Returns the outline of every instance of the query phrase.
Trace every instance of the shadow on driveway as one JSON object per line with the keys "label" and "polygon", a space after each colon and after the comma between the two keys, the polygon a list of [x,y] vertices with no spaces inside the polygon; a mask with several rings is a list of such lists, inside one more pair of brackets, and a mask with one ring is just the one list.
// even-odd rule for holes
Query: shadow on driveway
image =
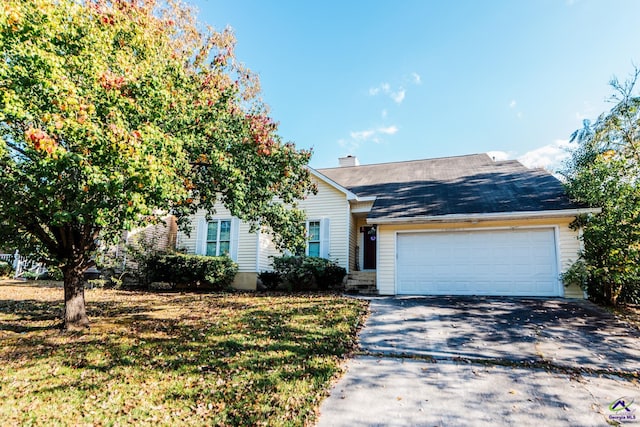
{"label": "shadow on driveway", "polygon": [[360,336],[362,349],[366,352],[392,354],[429,356],[437,358],[453,358],[490,359],[521,362],[543,361],[570,368],[640,372],[640,331],[588,301],[482,297],[418,297],[412,298],[380,298],[371,300],[371,315]]}
{"label": "shadow on driveway", "polygon": [[334,386],[329,397],[321,405],[318,426],[409,426],[493,425],[599,426],[617,423],[611,418],[620,415],[609,408],[619,398],[634,402],[631,413],[640,424],[640,388],[636,379],[640,368],[640,331],[588,301],[481,297],[409,297],[404,298],[375,298],[371,300],[370,315],[359,337],[363,354],[349,361],[347,373]]}

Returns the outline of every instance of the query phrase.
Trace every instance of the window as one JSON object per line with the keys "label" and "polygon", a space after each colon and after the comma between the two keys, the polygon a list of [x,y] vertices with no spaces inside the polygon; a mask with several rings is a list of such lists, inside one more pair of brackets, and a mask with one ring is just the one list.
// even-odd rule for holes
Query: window
{"label": "window", "polygon": [[320,235],[321,225],[320,221],[307,221],[307,255],[314,257],[320,257],[321,252],[320,248],[321,244]]}
{"label": "window", "polygon": [[214,220],[207,223],[206,248],[206,255],[211,256],[229,255],[231,244],[231,220]]}

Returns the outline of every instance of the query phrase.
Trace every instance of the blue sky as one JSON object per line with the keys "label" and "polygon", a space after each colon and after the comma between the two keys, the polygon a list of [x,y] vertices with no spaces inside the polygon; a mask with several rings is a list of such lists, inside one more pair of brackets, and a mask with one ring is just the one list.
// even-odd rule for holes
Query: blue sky
{"label": "blue sky", "polygon": [[624,81],[640,62],[640,0],[464,0],[452,1],[301,0],[185,0],[197,7],[199,20],[218,29],[231,25],[237,38],[236,57],[260,76],[264,97],[284,139],[314,150],[311,167],[336,167],[338,156],[353,154],[364,164],[490,152],[499,159],[515,158],[532,167],[541,166],[554,170],[564,155],[570,134],[581,125],[583,118],[594,119],[613,105],[605,101],[613,93],[608,83],[615,76]]}

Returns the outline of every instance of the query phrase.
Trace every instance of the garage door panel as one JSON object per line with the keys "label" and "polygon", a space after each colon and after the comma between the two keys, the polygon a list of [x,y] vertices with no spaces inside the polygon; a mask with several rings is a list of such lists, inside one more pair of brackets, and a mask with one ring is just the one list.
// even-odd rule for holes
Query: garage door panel
{"label": "garage door panel", "polygon": [[397,242],[397,294],[438,294],[545,296],[559,296],[555,234],[553,229],[531,229],[529,230],[504,230],[399,234]]}

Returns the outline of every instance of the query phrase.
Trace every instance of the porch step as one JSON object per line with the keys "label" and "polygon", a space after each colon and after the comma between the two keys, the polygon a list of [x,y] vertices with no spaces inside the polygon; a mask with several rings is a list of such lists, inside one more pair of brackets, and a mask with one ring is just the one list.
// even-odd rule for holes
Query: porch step
{"label": "porch step", "polygon": [[345,291],[348,293],[352,293],[362,295],[377,295],[378,291],[376,285],[376,272],[369,272],[355,271],[348,274],[345,286]]}

